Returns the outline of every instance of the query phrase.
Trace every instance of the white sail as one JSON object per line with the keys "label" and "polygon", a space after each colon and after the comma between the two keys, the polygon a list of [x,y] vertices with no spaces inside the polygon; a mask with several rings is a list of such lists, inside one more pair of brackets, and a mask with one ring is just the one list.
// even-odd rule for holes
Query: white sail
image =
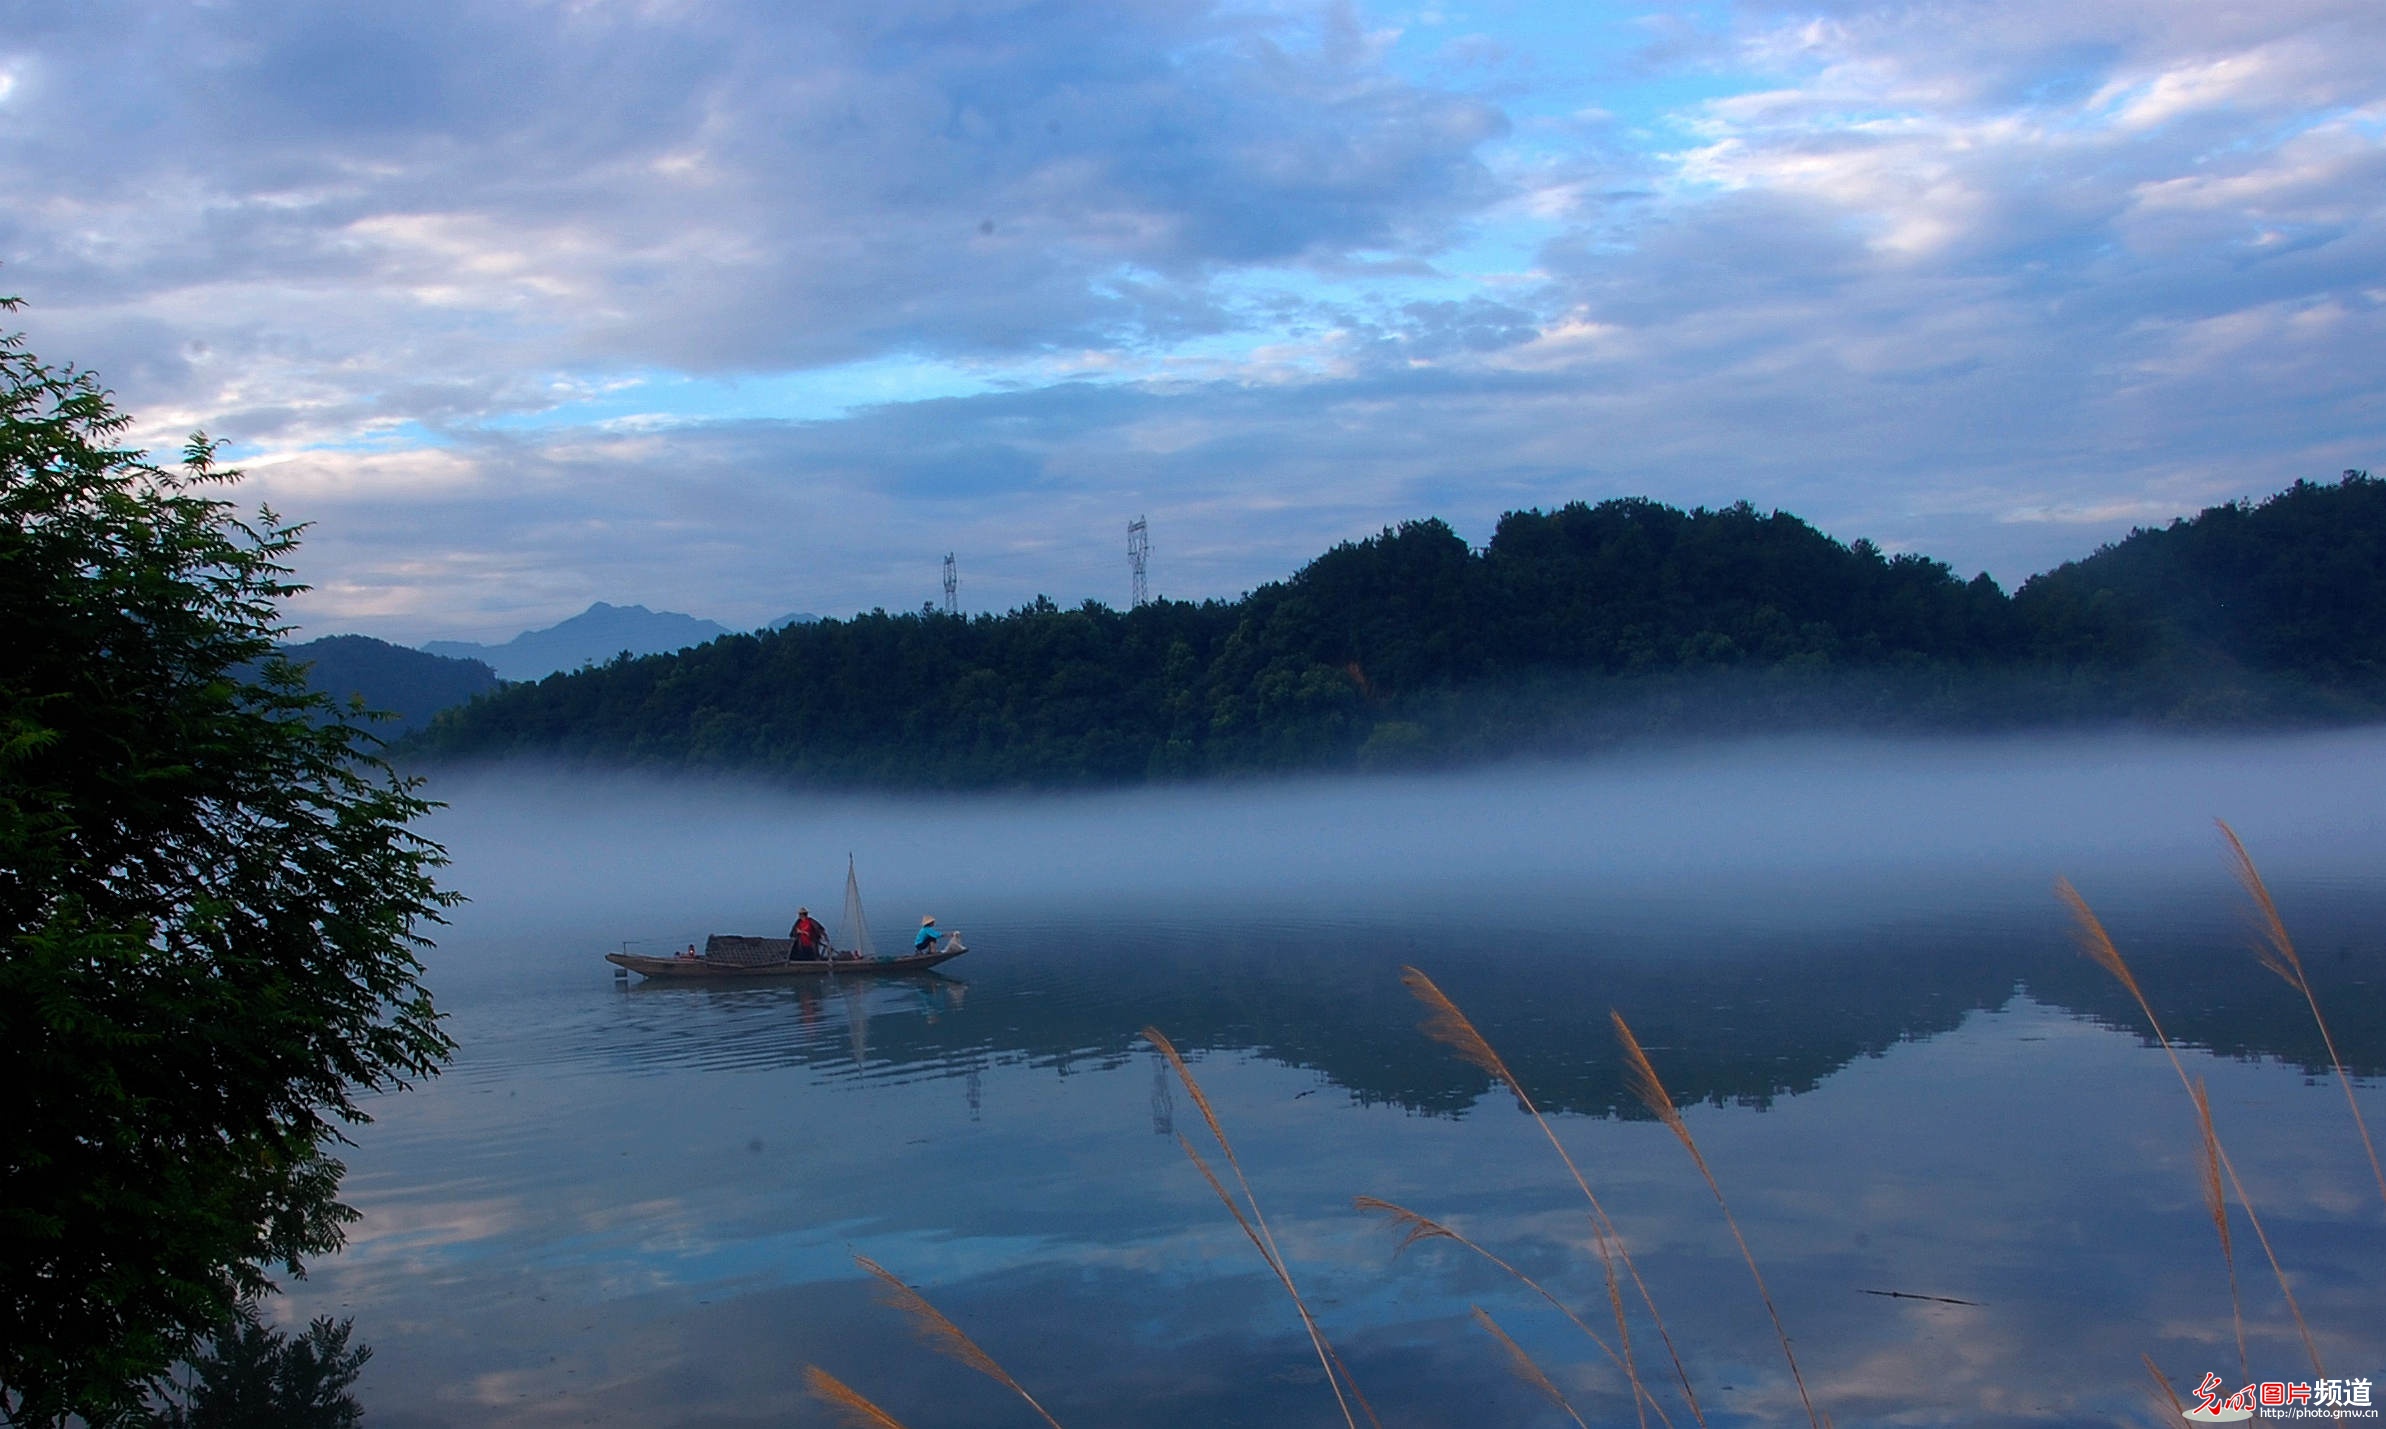
{"label": "white sail", "polygon": [[865,958],[872,958],[876,955],[864,915],[852,859],[849,854],[848,880],[846,885],[843,920],[847,936],[851,940],[850,949]]}

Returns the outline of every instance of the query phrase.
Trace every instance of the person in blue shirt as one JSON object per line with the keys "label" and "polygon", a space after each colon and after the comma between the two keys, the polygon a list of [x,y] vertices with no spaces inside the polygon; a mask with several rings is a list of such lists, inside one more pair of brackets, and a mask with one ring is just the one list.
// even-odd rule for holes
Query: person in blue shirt
{"label": "person in blue shirt", "polygon": [[932,916],[923,917],[918,933],[915,937],[913,948],[914,953],[927,951],[936,944],[940,935],[936,927],[936,919]]}

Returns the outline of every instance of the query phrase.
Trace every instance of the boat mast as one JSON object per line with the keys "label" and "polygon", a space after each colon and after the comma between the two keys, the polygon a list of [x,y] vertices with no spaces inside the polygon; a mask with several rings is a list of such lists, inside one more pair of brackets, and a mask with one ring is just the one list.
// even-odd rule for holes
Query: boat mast
{"label": "boat mast", "polygon": [[875,952],[864,915],[852,855],[849,851],[849,863],[843,919],[849,936],[852,940],[852,950],[865,958],[875,957]]}

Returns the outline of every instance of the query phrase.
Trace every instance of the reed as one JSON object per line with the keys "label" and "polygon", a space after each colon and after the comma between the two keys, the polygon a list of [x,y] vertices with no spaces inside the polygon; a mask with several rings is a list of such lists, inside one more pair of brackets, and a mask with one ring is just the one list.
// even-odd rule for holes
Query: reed
{"label": "reed", "polygon": [[1526,1383],[1540,1392],[1557,1406],[1582,1429],[1587,1429],[1587,1425],[1559,1388],[1521,1346],[1501,1328],[1481,1306],[1471,1306],[1472,1313],[1480,1325],[1506,1352],[1511,1369]]}
{"label": "reed", "polygon": [[[1394,1249],[1395,1258],[1411,1246],[1428,1239],[1446,1239],[1476,1254],[1535,1293],[1570,1322],[1608,1357],[1620,1371],[1625,1363],[1608,1341],[1539,1281],[1454,1228],[1382,1198],[1362,1195],[1354,1197],[1354,1207],[1363,1213],[1384,1215],[1403,1236]],[[1636,1392],[1667,1428],[1672,1429],[1672,1421],[1661,1405],[1635,1382]]]}
{"label": "reed", "polygon": [[2208,1214],[2214,1223],[2228,1271],[2233,1321],[2243,1377],[2250,1379],[2249,1363],[2238,1279],[2234,1267],[2232,1230],[2228,1215],[2219,1162],[2219,1144],[2213,1125],[2205,1082],[2199,1076],[2193,1089],[2201,1135],[2201,1182]]}
{"label": "reed", "polygon": [[998,1382],[1019,1396],[1053,1429],[1062,1429],[1056,1420],[1014,1377],[928,1300],[874,1260],[858,1254],[853,1257],[857,1264],[880,1282],[882,1300],[909,1318],[915,1333],[930,1348]]}
{"label": "reed", "polygon": [[1382,1429],[1379,1420],[1299,1291],[1212,1104],[1171,1041],[1156,1027],[1146,1027],[1141,1034],[1167,1061],[1186,1090],[1217,1143],[1243,1196],[1240,1205],[1188,1139],[1179,1135],[1179,1144],[1254,1246],[1290,1297],[1315,1350],[1348,1429],[1357,1429],[1351,1406],[1354,1399],[1374,1429]]}
{"label": "reed", "polygon": [[1684,1366],[1652,1296],[1607,1213],[1555,1131],[1499,1055],[1459,1008],[1419,969],[1407,965],[1402,972],[1403,984],[1428,1012],[1419,1029],[1502,1082],[1539,1127],[1575,1181],[1590,1207],[1595,1249],[1600,1258],[1617,1327],[1623,1365],[1635,1391],[1635,1405],[1645,1429],[1645,1414],[1638,1411],[1642,1401],[1650,1398],[1638,1372],[1616,1273],[1619,1263],[1628,1274],[1664,1344],[1693,1417],[1703,1429],[1707,1423]]}
{"label": "reed", "polygon": [[807,1365],[803,1373],[807,1392],[828,1405],[841,1421],[858,1429],[906,1429],[893,1416],[832,1375],[816,1366]]}
{"label": "reed", "polygon": [[[2076,935],[2083,952],[2115,978],[2133,996],[2184,1088],[2193,1100],[2196,1090],[2181,1060],[2122,955],[2089,905],[2067,878],[2057,878],[2054,890],[2073,916]],[[2288,1278],[2226,1150],[2215,1131],[2208,1142],[2214,1160],[2225,1175],[2268,1261],[2317,1374],[2326,1377],[2324,1364]]]}
{"label": "reed", "polygon": [[2174,1423],[2184,1415],[2185,1408],[2167,1377],[2159,1369],[2148,1354],[2140,1356],[2148,1375],[2150,1392],[2154,1395],[2157,1405],[2169,1409],[2171,1417],[2163,1421],[2167,1424]]}
{"label": "reed", "polygon": [[2255,904],[2260,937],[2254,948],[2261,963],[2305,997],[2367,1156],[2382,1202],[2386,1202],[2386,1171],[2382,1171],[2379,1156],[2353,1091],[2352,1079],[2346,1073],[2300,958],[2261,875],[2237,834],[2225,820],[2214,820],[2226,842],[2232,870]]}
{"label": "reed", "polygon": [[1821,1421],[1811,1399],[1785,1329],[1753,1255],[1702,1152],[1643,1049],[1620,1012],[1611,1010],[1611,1021],[1625,1056],[1628,1082],[1641,1101],[1667,1126],[1684,1146],[1714,1196],[1749,1269],[1777,1336],[1813,1429],[1821,1429]]}

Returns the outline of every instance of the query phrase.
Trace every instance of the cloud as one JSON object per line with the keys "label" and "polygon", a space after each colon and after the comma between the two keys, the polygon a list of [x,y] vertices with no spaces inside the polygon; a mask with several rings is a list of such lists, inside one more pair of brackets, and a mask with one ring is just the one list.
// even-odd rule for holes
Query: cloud
{"label": "cloud", "polygon": [[[1324,36],[1198,5],[939,4],[411,7],[401,16],[307,5],[76,8],[36,38],[31,116],[0,148],[10,190],[46,199],[0,228],[17,280],[70,314],[181,309],[192,327],[256,325],[315,354],[314,371],[401,412],[395,369],[656,364],[693,372],[780,370],[893,352],[978,355],[1166,342],[1224,324],[1201,279],[1224,265],[1323,263],[1357,251],[1427,251],[1492,187],[1473,151],[1502,124],[1490,106],[1395,81]],[[205,390],[190,372],[158,375],[166,391]],[[130,87],[109,77],[129,71],[173,82]],[[109,347],[141,347],[149,336],[120,328]]]}
{"label": "cloud", "polygon": [[[53,7],[0,41],[0,278],[34,299],[35,348],[103,371],[161,447],[198,425],[239,442],[278,505],[315,519],[306,619],[401,637],[508,634],[604,597],[736,620],[927,599],[944,549],[961,554],[965,605],[1124,594],[1120,524],[1150,514],[1163,591],[1229,596],[1385,522],[1439,512],[1479,536],[1504,507],[1624,494],[1784,506],[1833,529],[2018,579],[2144,521],[2386,458],[2386,399],[2371,359],[2386,329],[2386,11],[2365,0],[2181,8],[2164,0],[1762,0],[1707,16],[1517,11],[1467,18],[1463,42],[1352,7],[940,0],[785,7],[651,3],[430,4],[388,14],[250,0],[211,7]],[[1562,68],[1578,34],[1607,56]]]}

